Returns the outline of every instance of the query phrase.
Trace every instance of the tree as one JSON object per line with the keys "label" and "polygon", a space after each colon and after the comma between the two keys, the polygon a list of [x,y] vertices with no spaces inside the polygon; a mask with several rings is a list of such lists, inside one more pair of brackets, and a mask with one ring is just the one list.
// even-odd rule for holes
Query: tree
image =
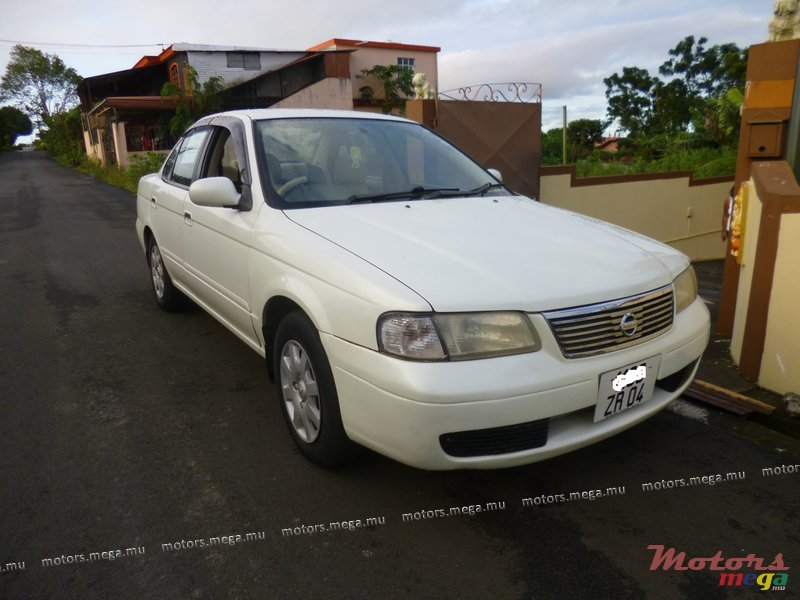
{"label": "tree", "polygon": [[542,133],[541,160],[541,165],[561,165],[563,158],[563,139],[562,128],[554,128]]}
{"label": "tree", "polygon": [[734,88],[743,89],[746,75],[747,50],[739,48],[736,44],[730,43],[704,48],[708,40],[704,36],[697,40],[692,36],[688,36],[669,51],[670,58],[660,66],[659,72],[662,76],[679,77],[683,80],[690,95],[696,97],[719,96]]}
{"label": "tree", "polygon": [[654,110],[651,117],[650,128],[652,133],[658,134],[684,130],[691,121],[692,112],[696,106],[698,100],[689,93],[685,82],[681,79],[666,81],[656,79],[653,91]]}
{"label": "tree", "polygon": [[697,121],[696,114],[703,109],[709,99],[724,96],[731,89],[743,90],[746,67],[747,51],[731,43],[706,47],[707,39],[688,36],[669,51],[669,57],[659,68],[660,77],[651,75],[647,70],[635,67],[624,67],[621,74],[615,73],[604,80],[608,102],[608,116],[619,123],[633,137],[656,135],[684,130]]}
{"label": "tree", "polygon": [[221,93],[223,89],[223,79],[218,76],[211,77],[201,85],[197,73],[194,68],[190,67],[185,72],[185,86],[181,87],[170,82],[165,83],[162,87],[161,97],[177,97],[177,103],[176,112],[169,122],[170,133],[175,136],[180,136],[190,125],[203,116],[222,110],[222,102]]}
{"label": "tree", "polygon": [[654,88],[657,80],[651,76],[647,70],[635,67],[624,67],[621,74],[615,73],[609,77],[604,79],[608,104],[607,110],[609,118],[617,120],[622,128],[628,131],[633,136],[650,128],[652,118],[655,108]]}
{"label": "tree", "polygon": [[692,99],[688,93],[684,82],[679,79],[666,82],[656,77],[651,76],[647,70],[634,67],[624,67],[621,75],[615,73],[604,80],[608,102],[608,115],[611,121],[617,120],[621,128],[626,130],[633,138],[641,134],[652,135],[685,128],[691,119]]}
{"label": "tree", "polygon": [[701,110],[696,111],[693,117],[693,124],[695,131],[703,135],[708,139],[723,145],[736,145],[739,136],[740,108],[744,100],[744,94],[738,89],[729,89],[726,94],[713,98],[707,99]]}
{"label": "tree", "polygon": [[28,116],[16,108],[5,106],[0,108],[0,151],[12,149],[18,136],[23,135],[29,135],[32,131],[32,124]]}
{"label": "tree", "polygon": [[603,140],[603,135],[606,125],[603,121],[596,119],[577,119],[569,123],[567,127],[567,141],[572,153],[572,161],[575,161],[592,153],[596,144]]}
{"label": "tree", "polygon": [[67,67],[57,55],[44,53],[36,49],[17,44],[13,47],[8,65],[0,83],[0,99],[10,101],[23,112],[36,118],[39,123],[45,122],[50,116],[64,112],[77,102],[77,87],[82,79],[74,69]]}
{"label": "tree", "polygon": [[61,163],[70,166],[79,166],[86,158],[84,151],[82,119],[79,107],[77,106],[69,110],[51,114],[44,119],[45,128],[40,134],[44,147],[48,153]]}
{"label": "tree", "polygon": [[[388,114],[397,109],[401,115],[405,114],[407,98],[413,94],[413,86],[412,82],[413,72],[408,68],[397,65],[376,65],[370,69],[362,69],[361,74],[366,77],[373,76],[382,85],[384,98],[383,113]],[[362,98],[374,102],[376,98],[374,89],[369,85],[364,85],[359,90]]]}

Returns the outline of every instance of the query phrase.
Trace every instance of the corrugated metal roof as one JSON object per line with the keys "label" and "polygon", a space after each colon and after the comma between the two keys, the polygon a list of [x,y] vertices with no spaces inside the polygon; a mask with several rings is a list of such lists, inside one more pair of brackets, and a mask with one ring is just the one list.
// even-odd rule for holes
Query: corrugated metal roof
{"label": "corrugated metal roof", "polygon": [[213,52],[217,51],[222,52],[237,51],[283,53],[291,53],[304,52],[307,50],[295,49],[286,49],[264,48],[247,46],[225,45],[197,44],[189,44],[180,43],[171,45],[174,52],[185,51],[206,51]]}

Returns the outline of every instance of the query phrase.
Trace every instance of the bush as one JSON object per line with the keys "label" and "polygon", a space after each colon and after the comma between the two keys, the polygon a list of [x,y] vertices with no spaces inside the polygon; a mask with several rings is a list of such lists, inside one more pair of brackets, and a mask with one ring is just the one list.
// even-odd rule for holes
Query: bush
{"label": "bush", "polygon": [[140,178],[145,175],[158,172],[167,156],[166,153],[150,151],[145,154],[138,154],[131,157],[130,163],[128,170],[131,179],[137,183]]}
{"label": "bush", "polygon": [[727,149],[720,157],[710,161],[694,170],[693,173],[696,178],[701,178],[722,176],[726,176],[735,173],[737,158],[737,152],[733,149]]}
{"label": "bush", "polygon": [[39,133],[43,146],[53,159],[66,166],[77,167],[85,160],[83,136],[80,111],[77,107],[68,111],[51,115],[43,120],[47,128]]}
{"label": "bush", "polygon": [[697,178],[731,175],[735,174],[737,149],[704,146],[681,142],[663,146],[662,141],[654,139],[651,149],[659,148],[647,156],[615,156],[609,157],[607,153],[596,153],[576,163],[576,175],[580,177],[625,174],[689,171]]}
{"label": "bush", "polygon": [[78,170],[100,180],[135,193],[136,188],[131,186],[130,178],[127,171],[115,166],[111,167],[103,165],[99,160],[84,157],[85,161],[78,166]]}
{"label": "bush", "polygon": [[166,155],[158,152],[149,152],[145,154],[132,156],[129,168],[120,168],[116,166],[105,166],[100,161],[83,156],[84,161],[76,168],[81,172],[112,185],[125,189],[136,194],[139,179],[144,175],[156,172],[160,169]]}

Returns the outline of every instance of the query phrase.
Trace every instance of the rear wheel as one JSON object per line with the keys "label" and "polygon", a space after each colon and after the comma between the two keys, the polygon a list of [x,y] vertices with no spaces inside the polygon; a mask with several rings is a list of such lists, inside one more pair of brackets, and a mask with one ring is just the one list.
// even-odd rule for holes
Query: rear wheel
{"label": "rear wheel", "polygon": [[151,237],[148,243],[147,257],[151,275],[152,286],[157,304],[165,311],[174,311],[182,307],[186,297],[178,290],[174,286],[164,264],[163,259],[158,246],[154,239]]}
{"label": "rear wheel", "polygon": [[317,331],[312,322],[302,312],[293,312],[286,316],[280,324],[276,332],[273,356],[277,395],[291,435],[300,451],[312,462],[327,467],[338,466],[350,461],[358,455],[360,448],[347,437],[342,424],[337,393],[331,369]]}

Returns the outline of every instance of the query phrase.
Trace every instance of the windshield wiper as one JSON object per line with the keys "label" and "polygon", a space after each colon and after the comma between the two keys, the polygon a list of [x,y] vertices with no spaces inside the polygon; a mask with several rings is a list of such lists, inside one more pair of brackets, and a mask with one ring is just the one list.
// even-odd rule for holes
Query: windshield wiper
{"label": "windshield wiper", "polygon": [[417,186],[409,190],[375,194],[355,194],[349,197],[346,202],[348,204],[359,202],[369,202],[384,201],[407,198],[411,198],[418,199],[424,197],[436,197],[435,194],[439,194],[443,192],[452,193],[458,192],[458,188],[446,188]]}
{"label": "windshield wiper", "polygon": [[487,183],[473,189],[461,191],[459,190],[441,190],[434,192],[427,196],[428,198],[447,197],[464,197],[482,195],[488,191],[495,188],[504,188],[503,184],[495,182],[487,182]]}

